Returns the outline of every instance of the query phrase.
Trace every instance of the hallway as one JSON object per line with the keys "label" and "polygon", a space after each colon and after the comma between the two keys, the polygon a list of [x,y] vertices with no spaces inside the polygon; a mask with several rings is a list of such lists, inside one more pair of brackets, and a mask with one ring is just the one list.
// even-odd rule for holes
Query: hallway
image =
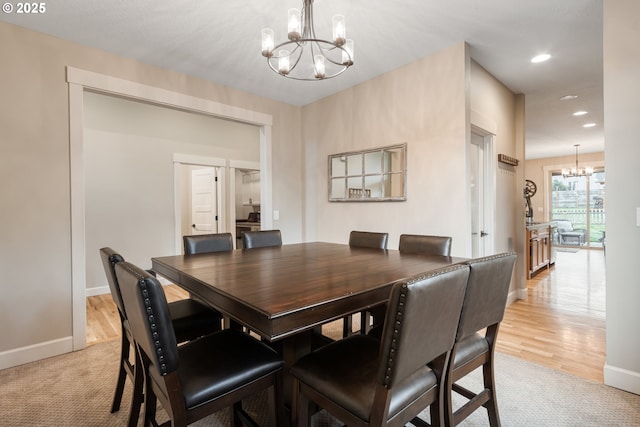
{"label": "hallway", "polygon": [[599,250],[586,250],[558,249],[556,266],[548,270],[542,270],[527,282],[528,300],[519,300],[507,307],[498,338],[497,350],[539,364],[602,383],[605,359],[605,299],[606,295],[605,282],[605,261],[604,252]]}

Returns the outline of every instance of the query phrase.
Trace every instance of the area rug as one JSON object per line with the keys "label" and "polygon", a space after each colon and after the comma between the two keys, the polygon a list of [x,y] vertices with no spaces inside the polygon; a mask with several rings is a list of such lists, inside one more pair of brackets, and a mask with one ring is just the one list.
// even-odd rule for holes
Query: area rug
{"label": "area rug", "polygon": [[[119,350],[119,340],[94,345],[83,350],[0,371],[0,426],[126,426],[131,388],[127,383],[121,411],[110,415],[111,400],[115,384]],[[497,388],[500,414],[503,426],[640,426],[640,396],[628,393],[499,353],[496,358]],[[261,425],[265,425],[266,399],[262,394],[245,402],[246,409],[255,416]],[[217,427],[228,426],[228,411],[224,410],[192,425],[200,427]],[[486,412],[483,408],[463,422],[460,426],[489,426]],[[336,427],[342,425],[323,411],[313,417],[313,427]],[[481,375],[471,375],[465,382],[468,387],[478,388]]]}

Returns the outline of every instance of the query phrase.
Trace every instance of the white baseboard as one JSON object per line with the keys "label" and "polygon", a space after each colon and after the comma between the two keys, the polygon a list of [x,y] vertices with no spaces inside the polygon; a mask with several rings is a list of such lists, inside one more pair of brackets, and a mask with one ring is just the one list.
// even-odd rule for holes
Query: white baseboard
{"label": "white baseboard", "polygon": [[516,301],[522,298],[519,298],[519,292],[520,291],[517,290],[509,292],[507,299],[506,306],[508,306]]}
{"label": "white baseboard", "polygon": [[604,371],[604,384],[613,387],[635,394],[640,395],[640,373],[624,369],[607,364],[605,364]]}
{"label": "white baseboard", "polygon": [[516,292],[516,299],[524,300],[528,299],[528,289],[526,288],[522,289],[518,289]]}
{"label": "white baseboard", "polygon": [[87,288],[85,293],[86,297],[101,295],[108,294],[110,293],[110,288],[107,286],[101,286],[97,287]]}
{"label": "white baseboard", "polygon": [[25,347],[17,348],[2,352],[0,352],[0,370],[9,368],[20,365],[70,352],[73,350],[73,337],[69,336],[63,338],[31,345]]}

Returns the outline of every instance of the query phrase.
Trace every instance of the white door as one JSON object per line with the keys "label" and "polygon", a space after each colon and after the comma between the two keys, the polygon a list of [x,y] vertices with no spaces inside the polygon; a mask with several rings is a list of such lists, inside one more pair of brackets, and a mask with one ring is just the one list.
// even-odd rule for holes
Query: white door
{"label": "white door", "polygon": [[492,156],[491,135],[482,135],[472,131],[471,138],[470,157],[471,213],[472,224],[471,228],[472,254],[473,258],[489,255],[493,249],[493,207],[494,202],[492,186],[493,167],[491,162]]}
{"label": "white door", "polygon": [[218,232],[218,217],[216,168],[210,167],[192,170],[191,175],[191,220],[193,234],[205,234]]}

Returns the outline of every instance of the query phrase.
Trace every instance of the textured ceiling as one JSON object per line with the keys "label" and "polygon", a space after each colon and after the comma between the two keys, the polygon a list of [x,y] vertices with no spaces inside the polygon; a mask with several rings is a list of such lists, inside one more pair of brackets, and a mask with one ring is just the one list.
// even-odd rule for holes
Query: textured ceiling
{"label": "textured ceiling", "polygon": [[[184,0],[178,1],[156,0],[54,0],[46,3],[47,12],[40,14],[0,13],[0,20],[159,66],[295,105],[305,105],[463,41],[470,45],[473,58],[514,92],[526,94],[526,158],[535,158],[575,154],[574,144],[581,144],[580,152],[604,151],[602,85],[602,0],[315,0],[314,5],[316,34],[322,38],[331,38],[331,15],[338,13],[346,15],[347,36],[355,40],[355,65],[338,78],[316,82],[301,82],[282,78],[269,69],[260,53],[260,30],[264,27],[274,28],[277,42],[286,38],[286,15],[289,7],[301,8],[302,0]],[[551,53],[551,60],[540,64],[530,64],[530,57],[542,52]],[[560,102],[560,97],[567,94],[579,95],[578,99]],[[589,114],[579,117],[571,116],[576,110],[586,110]],[[595,127],[586,129],[581,126],[587,122],[597,123]]]}

